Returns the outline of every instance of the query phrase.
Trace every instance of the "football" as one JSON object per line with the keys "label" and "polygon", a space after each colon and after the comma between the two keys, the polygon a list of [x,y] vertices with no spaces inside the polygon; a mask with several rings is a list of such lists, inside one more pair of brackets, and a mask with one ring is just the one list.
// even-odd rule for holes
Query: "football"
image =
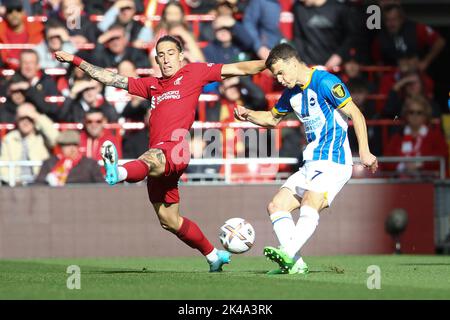
{"label": "football", "polygon": [[255,238],[255,232],[253,226],[245,220],[241,218],[232,218],[227,220],[224,225],[220,229],[219,238],[224,248],[229,252],[238,254],[246,252],[251,248],[254,242]]}

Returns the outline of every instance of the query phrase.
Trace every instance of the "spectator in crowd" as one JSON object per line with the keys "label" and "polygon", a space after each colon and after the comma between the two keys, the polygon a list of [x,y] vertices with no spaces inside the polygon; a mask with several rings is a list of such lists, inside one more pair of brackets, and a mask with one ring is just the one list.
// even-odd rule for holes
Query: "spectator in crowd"
{"label": "spectator in crowd", "polygon": [[212,23],[203,26],[200,36],[211,43],[217,39],[217,34],[216,29],[220,27],[225,28],[231,33],[233,45],[238,46],[240,50],[251,53],[253,49],[253,45],[250,34],[241,22],[235,19],[234,15],[236,11],[236,6],[227,1],[219,1],[215,13],[216,17]]}
{"label": "spectator in crowd", "polygon": [[231,63],[236,60],[242,51],[233,41],[233,36],[230,28],[226,23],[222,17],[217,17],[217,19],[212,22],[212,26],[214,31],[214,40],[210,43],[203,49],[203,53],[205,57],[206,61],[214,63]]}
{"label": "spectator in crowd", "polygon": [[163,9],[161,14],[161,18],[159,22],[155,28],[155,39],[158,39],[163,36],[168,34],[168,30],[173,26],[180,25],[184,25],[188,30],[188,26],[185,20],[185,11],[183,7],[179,2],[171,0],[167,2]]}
{"label": "spectator in crowd", "polygon": [[[395,85],[409,74],[413,73],[418,75],[423,86],[423,90],[428,99],[433,99],[434,93],[434,82],[432,78],[423,71],[420,71],[419,66],[420,61],[417,54],[410,53],[406,53],[398,57],[397,66],[399,67],[393,72],[388,72],[384,73],[379,82],[379,88],[378,92],[379,94],[388,96],[390,92]],[[382,111],[385,105],[386,101],[378,100],[376,107],[378,112]],[[401,82],[398,84],[401,85]]]}
{"label": "spectator in crowd", "polygon": [[219,88],[220,94],[219,100],[211,107],[206,107],[206,121],[210,121],[231,122],[235,121],[233,113],[237,105],[242,105],[252,110],[266,110],[266,106],[267,104],[264,93],[257,85],[253,83],[250,77],[234,77],[223,80],[220,84]]}
{"label": "spectator in crowd", "polygon": [[44,96],[55,96],[59,94],[55,81],[49,76],[42,72],[41,69],[39,57],[37,52],[31,49],[24,49],[20,54],[19,66],[19,70],[20,74],[24,77],[31,87],[35,87],[36,89],[44,94]]}
{"label": "spectator in crowd", "polygon": [[282,37],[279,27],[281,8],[278,0],[250,0],[245,10],[243,21],[243,25],[250,36],[248,40],[252,45],[253,52],[261,59],[265,59],[269,56],[270,49],[281,41]]}
{"label": "spectator in crowd", "polygon": [[39,112],[45,114],[54,120],[57,119],[57,110],[55,105],[50,103],[45,102],[45,97],[42,86],[32,86],[21,74],[17,73],[7,82],[6,95],[6,101],[0,108],[0,122],[14,122],[16,118],[16,111],[19,105],[23,104],[25,102],[30,102],[36,107]]}
{"label": "spectator in crowd", "polygon": [[31,0],[30,7],[31,5],[31,14],[27,14],[30,15],[46,16],[49,17],[53,15],[57,15],[61,5],[61,0],[55,0],[39,1]]}
{"label": "spectator in crowd", "polygon": [[[119,100],[122,97],[129,97],[130,101],[123,103],[123,106],[116,104],[116,110],[121,110],[121,117],[125,119],[128,122],[142,122],[146,125],[143,129],[137,130],[126,130],[122,138],[123,159],[133,159],[138,157],[144,153],[147,149],[149,132],[148,125],[148,118],[150,114],[150,101],[134,95],[129,95],[127,91],[107,86],[105,91],[108,92],[108,88],[111,88],[110,91],[115,90],[122,90],[115,95]],[[137,77],[136,69],[132,62],[128,61],[124,61],[119,65],[118,70],[119,74],[130,77]],[[113,92],[109,95],[113,96]]]}
{"label": "spectator in crowd", "polygon": [[116,67],[121,61],[126,60],[133,61],[138,68],[150,68],[150,62],[146,53],[142,50],[129,46],[129,42],[126,36],[126,27],[121,24],[115,24],[110,27],[110,29],[101,35],[98,39],[95,50],[94,49],[95,64],[101,67]]}
{"label": "spectator in crowd", "polygon": [[49,68],[68,68],[67,64],[63,64],[58,61],[54,58],[54,53],[57,51],[65,51],[69,53],[74,54],[77,50],[70,40],[69,35],[65,27],[55,20],[51,20],[46,24],[45,35],[45,39],[37,46],[34,49],[37,53],[39,57],[40,67],[44,69]]}
{"label": "spectator in crowd", "polygon": [[[46,116],[37,112],[36,108],[30,103],[23,103],[17,108],[16,119],[16,128],[8,133],[4,138],[2,142],[0,160],[5,161],[40,161],[49,158],[52,149],[56,141],[59,132],[54,128],[53,122]],[[32,182],[35,175],[39,172],[39,167],[22,166],[15,168],[14,176],[19,184],[26,184]],[[5,182],[9,182],[9,169],[6,167],[1,167],[1,180]]]}
{"label": "spectator in crowd", "polygon": [[343,67],[339,75],[342,81],[346,84],[354,80],[367,86],[370,93],[372,93],[375,91],[375,87],[373,83],[368,80],[367,74],[361,71],[361,67],[364,63],[364,59],[358,54],[357,54],[355,49],[351,49],[349,53],[343,56]]}
{"label": "spectator in crowd", "polygon": [[101,160],[100,149],[104,141],[108,140],[114,143],[117,147],[118,154],[120,159],[122,157],[122,153],[121,146],[118,142],[116,138],[111,132],[110,130],[104,128],[108,121],[105,116],[101,110],[97,108],[98,109],[92,109],[85,113],[84,124],[84,128],[80,135],[80,150],[81,154],[89,158],[96,160]]}
{"label": "spectator in crowd", "polygon": [[69,33],[71,42],[78,48],[88,43],[95,43],[100,33],[95,23],[91,22],[89,16],[85,12],[82,0],[62,0],[58,12],[53,14],[50,18],[58,20],[62,25],[66,26],[67,30]]}
{"label": "spectator in crowd", "polygon": [[355,10],[345,4],[330,0],[305,0],[296,2],[293,7],[294,22],[293,29],[294,42],[300,56],[306,64],[315,65],[323,65],[328,68],[332,69],[341,65],[344,55],[354,48],[356,43],[364,37],[360,35],[358,29],[360,21],[359,16]]}
{"label": "spectator in crowd", "polygon": [[139,48],[150,43],[153,37],[152,30],[141,23],[132,19],[136,13],[136,5],[134,0],[118,0],[105,12],[102,21],[98,23],[98,27],[102,32],[106,32],[112,25],[116,23],[124,26],[126,38],[128,42]]}
{"label": "spectator in crowd", "polygon": [[[140,101],[138,96],[128,95],[128,91],[110,86],[105,86],[105,99],[113,105],[119,115],[123,112],[124,108],[132,101]],[[132,61],[128,60],[124,60],[117,66],[118,74],[128,77],[133,77],[137,78],[138,76],[136,67]],[[138,121],[142,121],[145,114],[145,111],[141,117]]]}
{"label": "spectator in crowd", "polygon": [[[391,137],[388,143],[385,154],[387,156],[417,157],[418,156],[441,156],[448,160],[448,146],[444,136],[440,127],[431,125],[432,113],[431,106],[425,98],[417,96],[407,99],[402,110],[402,116],[405,121],[405,125],[402,132],[396,134]],[[425,175],[425,171],[437,171],[439,167],[439,163],[433,162],[401,162],[393,165],[386,164],[386,168],[396,170],[400,175],[415,176]]]}
{"label": "spectator in crowd", "polygon": [[[0,23],[0,44],[37,44],[41,42],[43,38],[43,32],[44,28],[42,22],[28,22],[21,0],[4,0],[3,2],[6,12],[4,18]],[[19,66],[19,61],[20,49],[5,49],[0,51],[1,60],[0,63],[0,67],[5,68],[11,68],[17,70]]]}
{"label": "spectator in crowd", "polygon": [[82,155],[79,150],[80,136],[77,131],[67,130],[69,131],[62,131],[58,137],[57,142],[61,152],[44,161],[44,162],[35,182],[38,184],[47,184],[55,187],[73,183],[100,183],[104,182],[100,167],[97,162]]}
{"label": "spectator in crowd", "polygon": [[402,8],[399,4],[388,4],[383,6],[383,11],[382,9],[384,27],[380,31],[374,41],[372,51],[376,62],[387,65],[396,65],[397,61],[402,55],[409,54],[415,54],[419,56],[419,70],[425,71],[432,62],[439,54],[443,49],[445,45],[445,40],[434,30],[430,27],[420,23],[413,22],[407,18]]}
{"label": "spectator in crowd", "polygon": [[[382,116],[385,118],[389,118],[393,119],[399,116],[401,112],[401,108],[404,103],[408,98],[417,96],[421,96],[426,97],[424,86],[423,82],[418,72],[408,72],[403,75],[394,85],[390,91],[387,98],[386,103],[382,112]],[[425,98],[429,100],[429,103],[432,109],[431,117],[439,117],[441,113],[440,108],[432,99]]]}
{"label": "spectator in crowd", "polygon": [[[151,109],[147,107],[144,107],[144,102],[140,102],[137,106],[133,106],[133,99],[125,108],[122,114],[128,121],[139,122],[144,122],[144,129],[136,129],[126,130],[122,138],[123,159],[133,159],[143,154],[148,148],[147,148],[149,136],[149,128],[148,126]],[[143,118],[140,117],[144,114]]]}
{"label": "spectator in crowd", "polygon": [[[155,40],[165,35],[171,35],[177,37],[182,43],[184,50],[184,58],[190,62],[204,62],[205,60],[203,53],[199,46],[195,37],[190,30],[185,20],[185,13],[183,5],[176,1],[169,1],[165,6],[162,12],[161,19],[155,29]],[[155,76],[160,76],[160,70],[157,66],[155,58],[156,51],[154,47],[151,51],[150,56],[151,63],[153,67],[153,72]]]}
{"label": "spectator in crowd", "polygon": [[[208,145],[206,141],[203,137],[201,130],[197,131],[192,129],[190,132],[189,149],[191,152],[191,158],[194,159],[212,158],[221,156],[215,153],[218,152],[222,152],[221,148],[221,144],[216,141],[211,141],[210,144],[213,143],[219,148],[214,148],[209,145],[209,149],[205,149]],[[216,164],[194,165],[190,164],[187,168],[181,179],[186,181],[188,176],[190,181],[212,181],[212,175],[216,175],[219,173],[221,166]],[[213,154],[205,154],[205,150],[210,150]],[[203,175],[201,177],[193,175],[199,175],[199,174]]]}
{"label": "spectator in crowd", "polygon": [[[216,18],[213,21],[220,17],[229,17],[234,20],[237,12],[237,6],[229,1],[223,0],[218,0],[215,5],[215,7],[208,13]],[[212,42],[215,38],[215,33],[213,29],[212,24],[209,20],[205,22],[200,22],[200,28],[199,41],[203,41]]]}
{"label": "spectator in crowd", "polygon": [[106,101],[101,93],[102,89],[102,84],[94,80],[80,80],[75,83],[71,89],[69,97],[66,98],[63,105],[58,112],[58,119],[62,122],[83,122],[86,113],[92,109],[101,110],[109,122],[117,122],[119,117],[114,107]]}
{"label": "spectator in crowd", "polygon": [[[374,101],[367,98],[370,93],[369,88],[366,81],[359,78],[353,78],[346,83],[353,100],[359,108],[367,120],[375,120],[380,118],[380,116],[376,111]],[[378,156],[382,155],[381,131],[379,126],[368,126],[367,129],[370,148],[373,154]],[[356,157],[359,153],[358,148],[358,142],[352,125],[348,130],[348,134],[350,145],[352,152]]]}
{"label": "spectator in crowd", "polygon": [[184,24],[179,24],[177,25],[172,25],[168,30],[169,35],[177,37],[181,42],[183,46],[184,50],[184,56],[187,62],[205,62],[205,58],[194,35],[190,31]]}

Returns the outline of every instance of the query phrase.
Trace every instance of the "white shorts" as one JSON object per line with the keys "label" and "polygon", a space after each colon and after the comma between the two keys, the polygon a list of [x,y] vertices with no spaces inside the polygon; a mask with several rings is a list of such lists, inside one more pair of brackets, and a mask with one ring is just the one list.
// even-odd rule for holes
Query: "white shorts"
{"label": "white shorts", "polygon": [[335,162],[320,160],[322,161],[306,161],[299,171],[289,177],[282,187],[288,188],[295,194],[302,198],[306,190],[322,193],[324,193],[329,205],[331,205],[331,203],[337,194],[352,176],[352,165],[345,165],[334,163]]}

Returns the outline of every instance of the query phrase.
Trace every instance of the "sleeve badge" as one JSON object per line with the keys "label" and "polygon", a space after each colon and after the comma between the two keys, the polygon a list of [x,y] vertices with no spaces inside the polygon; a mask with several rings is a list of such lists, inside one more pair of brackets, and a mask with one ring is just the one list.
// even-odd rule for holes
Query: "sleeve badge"
{"label": "sleeve badge", "polygon": [[332,93],[335,97],[340,99],[344,97],[345,97],[346,94],[344,88],[342,84],[335,84],[332,88]]}

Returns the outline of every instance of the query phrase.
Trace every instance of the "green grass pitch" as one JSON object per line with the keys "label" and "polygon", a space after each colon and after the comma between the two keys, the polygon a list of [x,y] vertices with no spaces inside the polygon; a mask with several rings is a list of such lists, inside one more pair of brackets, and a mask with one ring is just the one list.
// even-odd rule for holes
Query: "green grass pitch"
{"label": "green grass pitch", "polygon": [[[223,273],[212,274],[208,272],[208,266],[202,257],[166,258],[122,258],[0,260],[0,299],[186,299],[267,299],[271,300],[334,299],[450,299],[450,256],[340,256],[306,257],[311,271],[310,275],[283,275],[269,276],[264,273],[276,266],[272,262],[266,261],[264,257],[250,257],[233,255],[231,265],[225,266]],[[81,289],[69,290],[66,285],[69,275],[66,271],[68,265],[78,265],[81,270]],[[368,290],[367,281],[371,274],[366,272],[369,265],[376,265],[380,267],[381,275],[381,289]]]}

